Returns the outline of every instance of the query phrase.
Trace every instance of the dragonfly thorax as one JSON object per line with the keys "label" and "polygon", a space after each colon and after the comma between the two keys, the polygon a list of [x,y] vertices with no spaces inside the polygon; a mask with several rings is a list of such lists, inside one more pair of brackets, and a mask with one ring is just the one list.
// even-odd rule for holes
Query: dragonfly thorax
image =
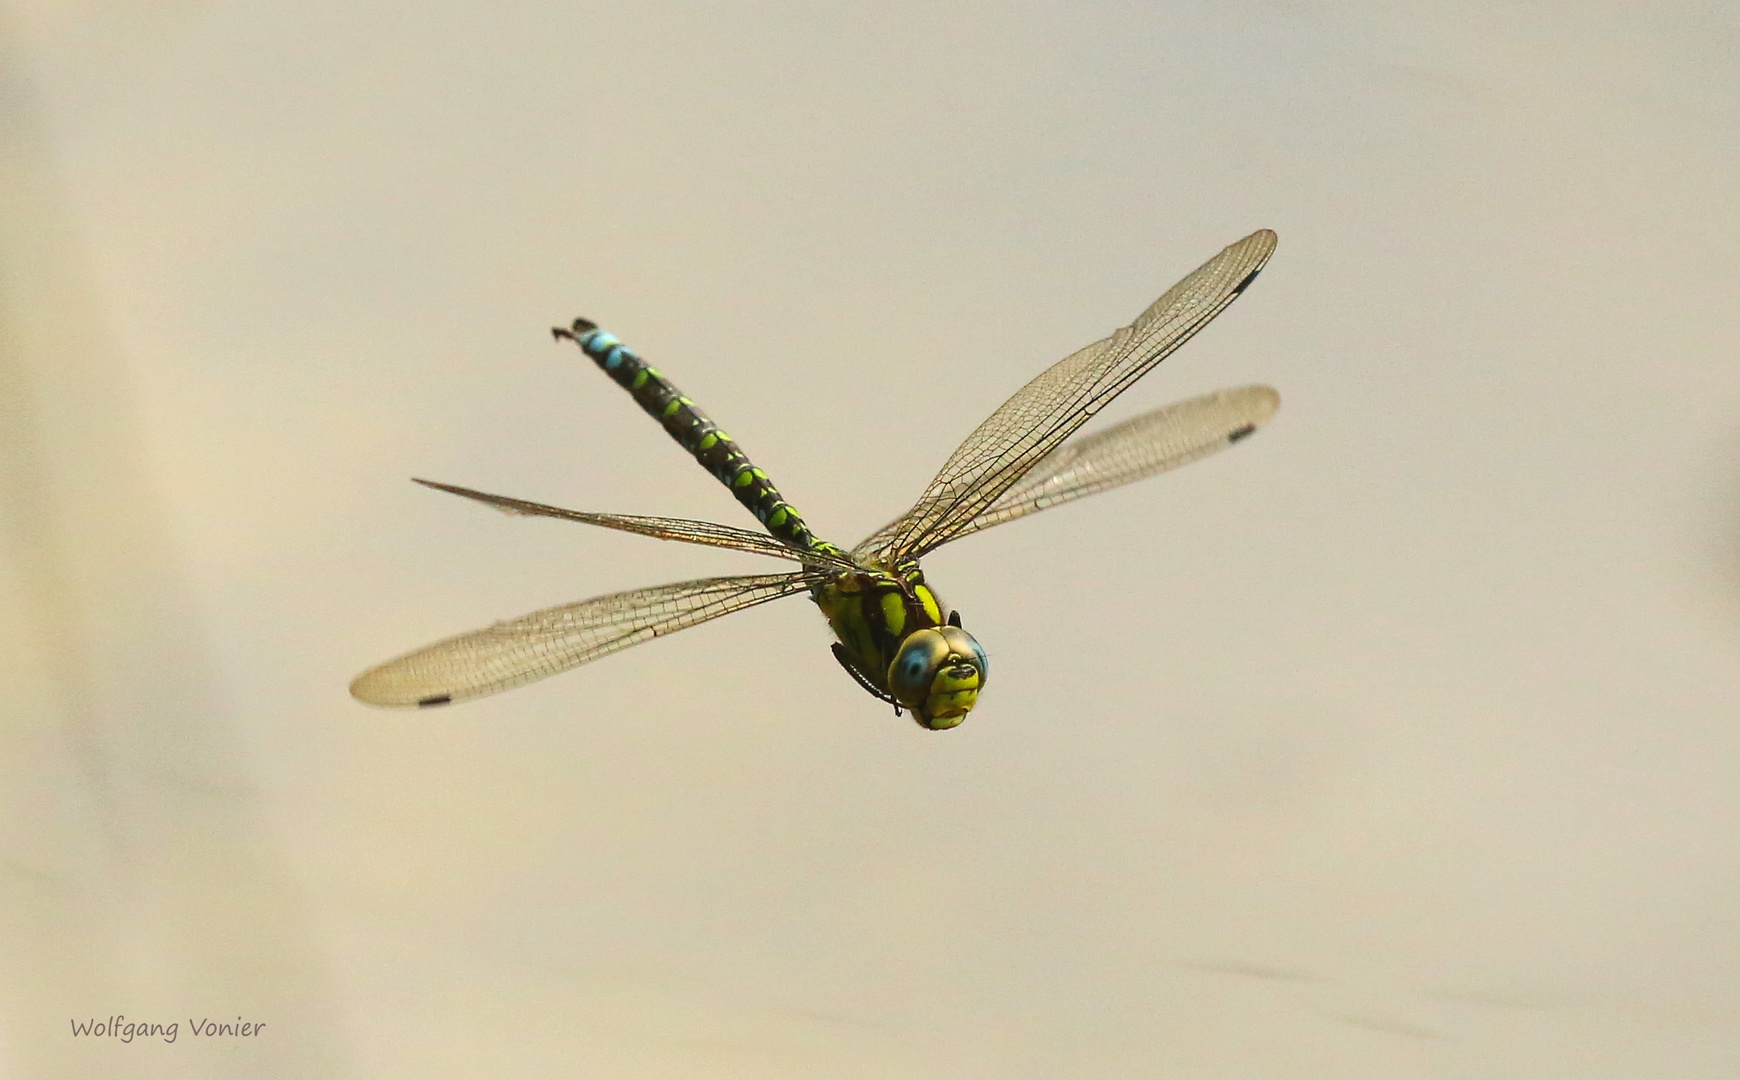
{"label": "dragonfly thorax", "polygon": [[843,574],[815,588],[812,594],[838,640],[833,650],[841,665],[869,692],[899,708],[910,709],[922,727],[941,729],[957,726],[976,702],[988,669],[983,648],[960,627],[958,614],[946,611],[914,562],[887,571],[867,569],[855,574]]}

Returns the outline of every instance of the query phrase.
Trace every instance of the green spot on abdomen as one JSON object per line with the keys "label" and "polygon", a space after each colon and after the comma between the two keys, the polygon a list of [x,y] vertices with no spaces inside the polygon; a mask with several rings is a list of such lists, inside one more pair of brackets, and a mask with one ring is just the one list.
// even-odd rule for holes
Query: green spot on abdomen
{"label": "green spot on abdomen", "polygon": [[[753,465],[733,440],[661,374],[616,339],[593,326],[594,333],[579,342],[583,350],[604,369],[611,378],[633,394],[638,405],[651,416],[712,475],[732,490],[735,497],[782,542],[800,550],[809,550],[821,543],[812,535],[801,516],[785,502],[765,471]],[[861,625],[842,639],[846,646],[874,659],[875,643],[865,634],[868,628]],[[844,555],[840,549],[828,546],[829,554]],[[865,613],[875,617],[874,609],[860,614],[860,624]]]}

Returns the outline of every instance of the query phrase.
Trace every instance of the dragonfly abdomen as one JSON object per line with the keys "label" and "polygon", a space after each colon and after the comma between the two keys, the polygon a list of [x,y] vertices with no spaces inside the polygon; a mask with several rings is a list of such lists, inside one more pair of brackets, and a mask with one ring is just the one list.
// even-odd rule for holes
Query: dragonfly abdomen
{"label": "dragonfly abdomen", "polygon": [[669,380],[611,334],[587,320],[577,319],[571,329],[555,328],[555,335],[573,340],[617,384],[628,391],[645,412],[660,422],[668,434],[729,490],[777,539],[798,550],[813,550],[820,543],[796,510],[783,498],[766,473],[751,462],[738,444]]}

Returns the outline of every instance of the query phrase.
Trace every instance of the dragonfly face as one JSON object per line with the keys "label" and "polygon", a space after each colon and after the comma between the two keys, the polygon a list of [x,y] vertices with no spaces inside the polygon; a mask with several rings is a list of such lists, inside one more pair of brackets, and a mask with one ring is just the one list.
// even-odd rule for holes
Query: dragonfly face
{"label": "dragonfly face", "polygon": [[916,630],[905,638],[888,669],[888,688],[896,700],[911,710],[919,724],[934,731],[958,726],[974,706],[988,676],[988,657],[975,638],[956,625]]}

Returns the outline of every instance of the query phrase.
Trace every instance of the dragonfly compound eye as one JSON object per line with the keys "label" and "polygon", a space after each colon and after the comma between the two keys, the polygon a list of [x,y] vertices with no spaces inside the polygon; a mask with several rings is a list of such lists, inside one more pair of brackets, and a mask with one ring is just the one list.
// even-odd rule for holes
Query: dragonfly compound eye
{"label": "dragonfly compound eye", "polygon": [[906,637],[889,668],[888,681],[891,692],[903,705],[916,709],[928,694],[934,674],[949,654],[949,642],[935,629],[920,629]]}
{"label": "dragonfly compound eye", "polygon": [[956,727],[973,707],[985,681],[988,665],[984,651],[970,635],[956,627],[916,630],[904,640],[888,672],[889,687],[895,698],[912,711],[916,720],[923,726],[936,730]]}
{"label": "dragonfly compound eye", "polygon": [[988,676],[988,657],[985,651],[971,634],[957,626],[951,626],[940,628],[940,632],[948,643],[951,651],[975,666],[978,671],[981,690]]}

